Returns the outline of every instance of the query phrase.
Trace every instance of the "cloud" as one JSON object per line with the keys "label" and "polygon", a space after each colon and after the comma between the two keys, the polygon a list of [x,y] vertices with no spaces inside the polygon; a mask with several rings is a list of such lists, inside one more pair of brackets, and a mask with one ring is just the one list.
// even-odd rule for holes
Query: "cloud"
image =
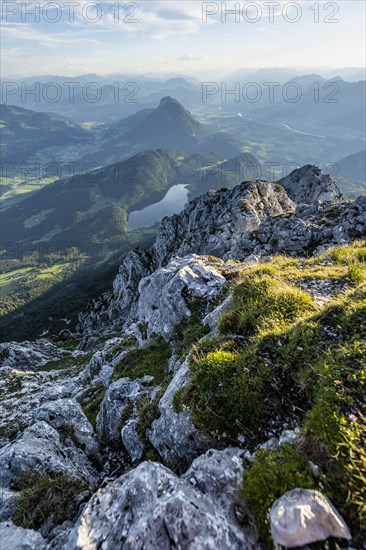
{"label": "cloud", "polygon": [[90,45],[95,46],[99,46],[103,43],[98,40],[88,38],[87,39],[83,33],[61,33],[53,34],[45,32],[38,32],[32,29],[30,25],[24,24],[13,26],[3,26],[2,33],[3,38],[14,39],[19,47],[21,45],[21,41],[25,43],[30,41],[49,48],[62,46],[63,48],[70,47]]}
{"label": "cloud", "polygon": [[161,10],[157,10],[157,15],[163,19],[172,20],[195,20],[196,18],[190,13],[189,13],[175,9],[159,9]]}
{"label": "cloud", "polygon": [[205,56],[200,55],[190,54],[186,54],[177,58],[177,60],[184,61],[189,61],[202,59]]}
{"label": "cloud", "polygon": [[[64,6],[69,4],[59,0],[48,4],[56,6],[57,10],[43,12],[41,3],[30,0],[25,0],[26,12],[20,8],[14,15],[8,14],[4,24],[7,29],[20,25],[35,29],[42,34],[52,35],[67,31],[73,33],[81,31],[88,32],[93,32],[105,30],[121,35],[120,33],[146,37],[160,40],[172,36],[197,33],[202,25],[202,7],[200,3],[188,1],[175,2],[172,6],[161,0],[144,1],[140,3],[136,1],[127,4],[95,2],[96,10],[91,7],[93,3],[86,0],[79,0],[69,13],[71,9]],[[47,22],[47,18],[54,17],[56,12],[60,17],[54,22]],[[42,43],[52,41],[44,38]],[[32,15],[32,11],[39,15]],[[23,22],[27,12],[27,19]],[[208,24],[214,24],[211,20]]]}
{"label": "cloud", "polygon": [[275,33],[279,33],[279,31],[274,30],[270,30],[266,27],[260,27],[258,30],[258,32],[270,34]]}

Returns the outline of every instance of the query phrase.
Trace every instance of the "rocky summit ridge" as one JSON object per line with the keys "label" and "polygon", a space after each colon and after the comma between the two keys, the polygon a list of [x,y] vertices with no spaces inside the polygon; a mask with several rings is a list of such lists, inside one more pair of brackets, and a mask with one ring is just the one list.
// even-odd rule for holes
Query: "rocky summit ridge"
{"label": "rocky summit ridge", "polygon": [[[80,316],[76,333],[63,332],[53,342],[44,338],[31,342],[0,344],[2,411],[0,425],[0,537],[2,550],[177,549],[255,549],[272,547],[274,542],[285,547],[303,546],[334,537],[356,548],[365,532],[359,505],[361,489],[353,486],[361,447],[352,448],[354,473],[347,466],[348,441],[360,438],[361,392],[343,374],[352,363],[352,375],[356,380],[363,360],[365,246],[366,228],[366,196],[346,202],[332,179],[313,166],[304,166],[277,183],[259,180],[244,182],[234,188],[211,191],[191,201],[181,213],[161,220],[152,248],[132,251],[122,262],[110,292],[96,298]],[[332,407],[334,380],[338,380],[334,408],[340,419],[330,441],[318,427],[327,425],[325,400]],[[333,357],[337,358],[334,377],[328,382]],[[345,488],[332,471],[344,471]]]}

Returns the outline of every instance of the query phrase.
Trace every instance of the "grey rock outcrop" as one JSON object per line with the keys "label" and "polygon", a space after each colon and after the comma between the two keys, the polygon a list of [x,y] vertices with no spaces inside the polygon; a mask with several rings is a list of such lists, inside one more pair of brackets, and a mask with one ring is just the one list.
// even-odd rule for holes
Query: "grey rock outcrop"
{"label": "grey rock outcrop", "polygon": [[118,306],[117,310],[111,313],[117,316],[124,317],[133,316],[134,311],[131,311],[131,304],[135,303],[139,283],[142,278],[148,275],[154,270],[155,266],[154,258],[150,251],[137,250],[130,252],[121,266],[117,275],[113,283],[113,294],[115,301]]}
{"label": "grey rock outcrop", "polygon": [[106,364],[105,355],[102,350],[99,350],[94,353],[84,370],[83,377],[86,382],[94,380],[100,373],[102,369]]}
{"label": "grey rock outcrop", "polygon": [[153,246],[154,254],[157,264],[166,264],[173,255],[182,257],[192,253],[204,255],[212,255],[221,257],[233,247],[241,233],[255,229],[263,219],[270,215],[279,214],[294,209],[294,204],[289,198],[282,187],[273,185],[269,182],[257,180],[253,182],[243,183],[228,191],[211,191],[194,200],[179,214],[163,219],[158,228],[156,239]]}
{"label": "grey rock outcrop", "polygon": [[134,462],[140,459],[143,453],[144,449],[144,443],[142,442],[137,429],[138,427],[138,418],[131,418],[123,427],[121,431],[122,442],[129,455],[131,462]]}
{"label": "grey rock outcrop", "polygon": [[26,529],[17,526],[10,522],[0,523],[0,546],[1,550],[46,550],[46,542],[40,533],[30,529]]}
{"label": "grey rock outcrop", "polygon": [[20,371],[8,367],[1,369],[0,384],[0,392],[1,396],[0,403],[0,446],[16,436],[17,431],[23,430],[34,421],[34,413],[37,408],[46,403],[62,398],[73,396],[81,389],[80,368],[76,363],[72,368],[41,371]]}
{"label": "grey rock outcrop", "polygon": [[66,520],[64,523],[53,528],[47,537],[48,541],[47,550],[63,550],[65,545],[67,542],[70,533],[74,525],[71,521]]}
{"label": "grey rock outcrop", "polygon": [[285,214],[274,218],[270,217],[263,221],[255,231],[242,234],[228,256],[234,259],[242,259],[253,253],[259,256],[271,254],[284,253],[290,256],[298,256],[321,251],[328,247],[340,244],[346,244],[358,238],[366,236],[366,196],[361,196],[355,201],[344,202],[336,205],[327,204],[314,206],[299,205],[294,214]]}
{"label": "grey rock outcrop", "polygon": [[13,514],[14,510],[14,504],[15,500],[18,496],[17,492],[4,487],[0,487],[0,522],[4,522],[12,519]]}
{"label": "grey rock outcrop", "polygon": [[271,530],[273,539],[276,543],[288,548],[303,546],[315,542],[325,540],[330,537],[340,538],[350,540],[352,539],[349,529],[341,516],[327,498],[319,491],[303,489],[295,489],[286,493],[275,502],[270,511]]}
{"label": "grey rock outcrop", "polygon": [[190,254],[211,255],[221,257],[229,252],[243,232],[254,230],[267,216],[294,210],[295,206],[282,187],[274,185],[266,181],[258,181],[242,183],[231,190],[211,191],[194,200],[179,214],[163,219],[159,226],[156,238],[152,247],[146,251],[136,249],[129,253],[121,265],[113,284],[113,291],[103,295],[92,303],[85,312],[79,315],[78,329],[85,335],[95,332],[104,333],[113,330],[125,329],[136,317],[138,306],[138,287],[141,279],[150,275],[158,268],[165,265],[175,256],[183,257]]}
{"label": "grey rock outcrop", "polygon": [[155,267],[154,257],[150,251],[136,249],[130,252],[126,257],[120,266],[119,271],[113,282],[113,291],[105,294],[95,301],[88,307],[87,311],[79,315],[79,328],[85,334],[96,330],[102,333],[120,329],[127,324],[128,321],[132,319],[136,311],[136,302],[138,286],[141,279],[154,271]]}
{"label": "grey rock outcrop", "polygon": [[99,449],[92,426],[86,417],[80,405],[74,399],[59,399],[43,404],[35,413],[35,419],[39,421],[44,421],[65,436],[71,438],[72,441],[87,454],[99,454]]}
{"label": "grey rock outcrop", "polygon": [[70,441],[61,440],[60,433],[44,421],[39,421],[26,429],[14,442],[9,443],[0,449],[0,485],[5,487],[16,488],[24,476],[30,473],[41,476],[52,473],[63,474],[69,477],[86,481],[92,484],[97,481],[98,475],[84,453]]}
{"label": "grey rock outcrop", "polygon": [[307,165],[293,171],[286,177],[281,179],[279,182],[284,188],[291,199],[298,204],[302,203],[306,204],[325,203],[330,203],[341,202],[344,198],[335,182],[330,175],[324,174],[318,167],[311,165]]}
{"label": "grey rock outcrop", "polygon": [[83,374],[83,381],[88,382],[93,381],[94,384],[100,381],[107,386],[109,385],[109,376],[110,372],[108,369],[115,366],[134,344],[134,340],[131,338],[132,334],[129,335],[125,333],[123,337],[113,337],[106,340],[101,349],[95,351],[85,368]]}
{"label": "grey rock outcrop", "polygon": [[166,464],[171,464],[179,462],[188,464],[201,453],[209,448],[211,441],[197,430],[193,423],[190,411],[183,411],[178,413],[174,410],[173,403],[174,394],[187,383],[189,368],[188,359],[179,368],[161,399],[159,405],[160,417],[152,423],[151,429],[147,431],[149,440],[159,453]]}
{"label": "grey rock outcrop", "polygon": [[211,301],[219,295],[220,291],[226,280],[210,263],[206,258],[195,255],[171,260],[167,266],[159,268],[151,275],[141,280],[139,285],[138,316],[139,321],[147,324],[147,336],[149,337],[153,334],[157,334],[168,340],[172,335],[174,328],[192,315],[190,304],[196,300],[204,300],[206,308]]}
{"label": "grey rock outcrop", "polygon": [[152,550],[160,549],[203,550],[215,549],[226,550],[252,549],[256,548],[254,541],[224,509],[216,504],[210,495],[205,495],[184,479],[179,478],[162,465],[151,462],[144,462],[100,491],[90,500],[70,536],[64,550],[72,550],[101,547],[105,550]]}
{"label": "grey rock outcrop", "polygon": [[210,497],[219,506],[229,511],[236,498],[240,484],[242,483],[243,467],[243,459],[246,451],[242,449],[230,447],[221,451],[210,449],[204,454],[195,459],[187,471],[182,477],[204,494]]}
{"label": "grey rock outcrop", "polygon": [[[97,419],[96,428],[99,441],[104,444],[116,448],[120,448],[123,442],[121,435],[121,430],[123,426],[130,418],[133,414],[136,403],[143,395],[147,394],[148,391],[138,380],[134,381],[127,378],[121,378],[109,386],[101,404]],[[124,423],[123,424],[122,419],[128,413]],[[132,407],[132,411],[128,411],[128,407]],[[127,440],[125,433],[125,441]]]}
{"label": "grey rock outcrop", "polygon": [[[87,311],[79,316],[79,328],[85,336],[96,331],[103,333],[113,330],[125,329],[136,321],[139,313],[146,317],[139,302],[139,292],[145,288],[141,281],[155,276],[157,270],[168,265],[170,261],[193,254],[219,257],[225,259],[244,259],[248,257],[256,257],[278,252],[294,255],[315,250],[319,247],[346,242],[365,234],[365,209],[363,196],[354,203],[340,203],[343,198],[337,186],[330,176],[324,174],[317,167],[309,165],[294,171],[281,181],[281,185],[259,180],[243,183],[230,190],[211,191],[191,201],[181,213],[163,219],[159,226],[153,246],[147,251],[136,250],[128,254],[121,266],[113,284],[113,290],[94,301]],[[291,198],[302,204],[295,209],[295,203]],[[354,215],[358,207],[361,216]],[[333,213],[329,211],[340,208]],[[290,198],[284,188],[288,190]]]}
{"label": "grey rock outcrop", "polygon": [[202,321],[202,323],[210,327],[211,330],[215,330],[217,326],[220,316],[226,311],[230,308],[234,296],[230,293],[219,305],[206,315]]}
{"label": "grey rock outcrop", "polygon": [[48,362],[62,357],[66,355],[70,355],[70,352],[59,348],[44,338],[31,342],[25,341],[21,343],[15,342],[9,342],[0,344],[0,367],[10,367],[21,371],[34,370]]}

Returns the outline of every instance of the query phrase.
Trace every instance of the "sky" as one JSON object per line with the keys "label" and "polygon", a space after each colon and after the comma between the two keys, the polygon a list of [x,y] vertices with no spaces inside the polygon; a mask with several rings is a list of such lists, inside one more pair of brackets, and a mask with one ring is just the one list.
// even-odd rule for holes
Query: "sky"
{"label": "sky", "polygon": [[365,66],[365,2],[361,0],[324,1],[302,0],[291,2],[283,0],[271,1],[201,2],[197,0],[140,0],[129,2],[75,0],[40,1],[26,0],[18,1],[2,0],[2,29],[1,36],[3,76],[25,76],[47,74],[71,76],[93,73],[104,75],[115,73],[165,73],[188,74],[200,79],[216,75],[224,75],[239,68],[276,67],[332,68]]}

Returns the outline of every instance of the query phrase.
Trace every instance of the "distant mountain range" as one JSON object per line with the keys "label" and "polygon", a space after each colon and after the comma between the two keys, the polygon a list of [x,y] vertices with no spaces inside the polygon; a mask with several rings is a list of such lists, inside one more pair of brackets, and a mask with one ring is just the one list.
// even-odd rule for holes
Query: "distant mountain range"
{"label": "distant mountain range", "polygon": [[[6,91],[2,90],[1,102],[24,107],[24,95],[21,89],[38,87],[39,93],[27,96],[27,108],[37,111],[46,112],[55,112],[80,122],[96,121],[101,122],[112,122],[135,113],[143,108],[153,108],[162,97],[170,95],[190,106],[199,106],[201,102],[201,83],[197,81],[180,77],[167,79],[155,78],[147,78],[140,75],[133,75],[123,74],[106,77],[91,74],[78,77],[46,76],[31,77],[13,81],[19,88],[18,92],[10,95]],[[59,100],[54,102],[47,99],[47,87],[50,82],[56,87],[59,94]],[[93,99],[92,93],[96,94],[97,100]],[[90,93],[91,100],[88,99]]]}
{"label": "distant mountain range", "polygon": [[353,154],[349,155],[335,163],[336,174],[334,175],[335,179],[342,190],[349,198],[355,198],[361,194],[366,194],[366,149]]}
{"label": "distant mountain range", "polygon": [[[290,127],[286,128],[279,122],[268,125],[242,119],[244,131],[229,133],[226,128],[240,128],[236,121],[226,116],[227,124],[222,131],[217,131],[217,125],[203,123],[174,98],[167,96],[161,99],[158,107],[143,109],[121,120],[95,129],[87,130],[81,125],[53,114],[38,113],[15,106],[3,106],[1,112],[3,161],[17,162],[43,152],[51,146],[59,147],[64,158],[68,148],[84,151],[78,160],[81,165],[89,161],[101,166],[91,171],[62,178],[5,210],[3,214],[3,240],[28,243],[58,242],[63,246],[75,240],[83,246],[86,242],[122,238],[127,230],[127,213],[160,201],[171,187],[177,184],[187,185],[189,199],[200,195],[209,189],[230,188],[243,181],[262,177],[263,145],[246,141],[256,131],[256,138],[277,143],[280,152],[286,160],[286,146],[290,152],[297,135],[301,136],[303,144],[328,142]],[[336,177],[344,193],[351,196],[363,191],[365,180],[365,153],[361,151],[339,161]],[[350,120],[356,125],[356,108],[362,123],[362,108],[359,101],[365,83],[352,84],[339,82],[352,100],[338,103],[338,125]],[[284,101],[272,104],[272,119],[280,121],[290,107]],[[303,128],[308,124],[312,114],[310,101],[305,101],[301,109]],[[325,117],[325,107],[320,105],[319,124]],[[313,79],[311,75],[304,78],[304,82]],[[258,119],[265,112],[258,109]],[[174,79],[167,86],[178,83]],[[328,119],[327,128],[332,127]]]}
{"label": "distant mountain range", "polygon": [[361,181],[365,183],[365,192],[366,190],[366,149],[357,153],[348,156],[342,159],[337,162],[338,174]]}
{"label": "distant mountain range", "polygon": [[102,164],[112,163],[119,159],[128,157],[135,153],[149,149],[172,148],[187,154],[198,152],[216,152],[224,159],[230,158],[241,153],[243,149],[244,143],[233,135],[226,132],[217,132],[214,127],[200,122],[174,98],[168,96],[161,99],[157,109],[144,109],[112,125],[104,132],[102,140],[96,146],[91,154],[87,154],[83,160],[87,162],[93,161]]}
{"label": "distant mountain range", "polygon": [[[264,120],[270,115],[273,120],[280,120],[296,126],[305,131],[310,128],[324,128],[325,135],[336,128],[346,128],[358,132],[364,133],[366,116],[365,96],[366,90],[366,81],[351,83],[338,79],[330,81],[318,80],[313,80],[303,76],[298,82],[296,78],[291,81],[298,84],[298,94],[299,100],[295,102],[283,98],[271,104],[263,105],[256,115]],[[295,89],[290,93],[289,87],[289,98],[298,97]]]}
{"label": "distant mountain range", "polygon": [[[296,68],[272,68],[269,67],[256,69],[242,68],[236,70],[226,76],[225,81],[236,81],[241,80],[247,82],[259,82],[274,81],[284,83],[290,80],[294,79],[296,80],[304,74],[304,69]],[[333,79],[338,76],[350,82],[357,82],[362,80],[366,80],[366,68],[359,68],[345,67],[347,68],[323,69],[316,69],[315,74],[326,80]],[[308,71],[314,74],[314,69]]]}
{"label": "distant mountain range", "polygon": [[57,243],[61,249],[73,242],[77,246],[83,247],[89,242],[123,237],[127,230],[127,213],[159,201],[172,186],[179,183],[187,184],[190,196],[198,196],[208,189],[225,187],[231,188],[244,179],[256,175],[259,164],[252,155],[244,154],[223,163],[218,153],[197,153],[188,157],[171,149],[161,149],[142,152],[126,160],[101,169],[54,182],[18,204],[4,211],[2,216],[3,226],[3,240],[27,243]]}
{"label": "distant mountain range", "polygon": [[49,114],[36,112],[16,106],[8,105],[0,105],[0,112],[1,136],[1,162],[24,162],[31,156],[43,149],[54,146],[65,146],[75,144],[86,141],[89,137],[89,132],[76,123],[54,114]]}
{"label": "distant mountain range", "polygon": [[[22,95],[22,86],[31,88],[37,85],[41,90],[50,83],[59,86],[60,100],[56,102],[48,102],[46,93],[39,93],[37,98],[28,96],[26,107],[35,111],[48,112],[56,112],[73,120],[83,122],[96,121],[106,123],[127,117],[145,108],[153,108],[162,97],[171,96],[181,102],[189,109],[198,109],[207,113],[219,97],[220,93],[214,98],[209,98],[207,103],[202,103],[202,82],[188,76],[151,75],[121,74],[102,76],[94,74],[71,77],[48,75],[11,79],[19,87],[19,91],[10,95],[3,92],[0,102],[24,107],[24,99]],[[341,78],[349,83],[366,80],[365,70],[361,68],[339,68],[331,70],[319,69],[309,69],[308,73],[298,68],[272,68],[250,69],[241,68],[225,76],[212,77],[205,79],[219,84],[227,84],[229,89],[235,81],[244,84],[250,82],[262,83],[267,82],[278,82],[282,85],[293,79],[300,80],[304,74],[318,75],[317,81]],[[84,87],[91,84],[98,88],[100,97],[97,101],[87,101]],[[72,102],[69,98],[69,89],[72,89]],[[251,103],[250,108],[257,107]]]}

